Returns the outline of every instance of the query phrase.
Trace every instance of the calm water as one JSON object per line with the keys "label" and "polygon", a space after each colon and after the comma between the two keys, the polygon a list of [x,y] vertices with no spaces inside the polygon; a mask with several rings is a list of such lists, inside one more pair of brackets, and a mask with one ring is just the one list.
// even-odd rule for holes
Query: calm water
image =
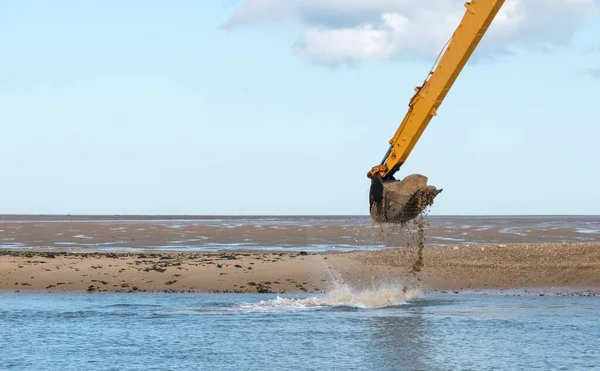
{"label": "calm water", "polygon": [[505,296],[494,294],[411,294],[408,298],[391,296],[387,290],[379,289],[372,292],[355,293],[344,291],[317,297],[287,295],[280,299],[272,295],[228,294],[72,294],[0,293],[0,369],[30,370],[51,369],[71,370],[106,369],[133,370],[171,369],[232,370],[403,370],[505,369],[510,370],[553,369],[574,370],[600,365],[600,298],[576,297]]}

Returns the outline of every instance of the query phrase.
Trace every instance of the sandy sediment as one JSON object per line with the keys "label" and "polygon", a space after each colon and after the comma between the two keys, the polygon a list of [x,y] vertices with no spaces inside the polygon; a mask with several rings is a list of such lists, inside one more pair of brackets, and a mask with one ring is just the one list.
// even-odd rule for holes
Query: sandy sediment
{"label": "sandy sediment", "polygon": [[575,289],[595,293],[600,292],[600,243],[523,243],[450,246],[426,246],[423,251],[423,265],[419,273],[412,270],[417,257],[417,248],[403,248],[343,253],[265,252],[184,253],[147,251],[141,252],[41,251],[29,250],[0,250],[0,290],[16,290],[118,292],[168,291],[281,293],[302,292],[325,292],[340,284],[361,288],[385,284],[398,284],[430,290],[526,289],[536,288],[564,292]]}
{"label": "sandy sediment", "polygon": [[[143,216],[118,217],[114,216],[12,216],[0,215],[0,248],[81,249],[149,249],[186,251],[190,248],[212,249],[239,248],[243,246],[308,249],[321,246],[360,248],[367,246],[407,246],[416,244],[416,235],[409,230],[395,231],[387,226],[375,225],[368,216],[356,217],[248,217],[198,217],[192,218],[160,216],[153,217]],[[600,217],[430,217],[426,219],[426,243],[433,245],[491,243],[504,244],[513,243],[564,242],[600,242]]]}

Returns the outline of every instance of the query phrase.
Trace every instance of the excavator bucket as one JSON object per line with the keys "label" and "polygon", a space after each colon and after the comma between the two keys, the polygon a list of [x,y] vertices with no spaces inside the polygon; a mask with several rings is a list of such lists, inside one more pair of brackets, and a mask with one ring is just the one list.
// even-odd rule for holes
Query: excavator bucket
{"label": "excavator bucket", "polygon": [[413,219],[423,212],[426,208],[432,205],[434,199],[442,190],[435,187],[427,185],[427,177],[419,174],[412,174],[399,181],[394,180],[388,181],[384,181],[378,177],[372,178],[370,197],[370,213],[372,218],[375,222],[379,222],[403,224]]}

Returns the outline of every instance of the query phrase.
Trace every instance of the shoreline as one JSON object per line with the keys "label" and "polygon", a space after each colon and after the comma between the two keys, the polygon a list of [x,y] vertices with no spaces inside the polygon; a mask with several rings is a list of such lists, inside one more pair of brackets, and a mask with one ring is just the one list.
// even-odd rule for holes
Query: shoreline
{"label": "shoreline", "polygon": [[600,293],[600,243],[565,242],[552,243],[479,244],[444,246],[425,246],[422,270],[410,273],[417,258],[416,248],[392,248],[369,251],[337,252],[257,251],[189,252],[172,252],[149,250],[132,252],[75,250],[0,249],[0,291],[69,292],[205,292],[252,293],[323,293],[343,284],[357,290],[388,285],[398,285],[430,291],[451,292],[524,290],[563,294],[595,295]]}

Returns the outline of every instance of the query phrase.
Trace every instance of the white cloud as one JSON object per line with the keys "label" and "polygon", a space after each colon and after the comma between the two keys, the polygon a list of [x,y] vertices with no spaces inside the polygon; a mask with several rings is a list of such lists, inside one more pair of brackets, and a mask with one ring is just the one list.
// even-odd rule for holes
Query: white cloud
{"label": "white cloud", "polygon": [[306,29],[302,38],[296,47],[296,52],[305,59],[319,63],[338,64],[348,61],[374,59],[388,59],[404,53],[423,55],[432,55],[439,51],[440,47],[445,43],[461,18],[455,16],[435,17],[431,12],[426,12],[412,17],[399,13],[382,13],[380,24],[369,24],[343,28],[324,28],[310,27]]}
{"label": "white cloud", "polygon": [[[246,0],[235,10],[225,26],[231,28],[265,24],[300,24],[303,30],[295,47],[296,54],[309,61],[333,65],[362,60],[387,59],[405,55],[430,57],[437,54],[458,24],[464,13],[464,0]],[[489,54],[508,51],[511,47],[519,45],[534,48],[568,44],[573,36],[582,26],[600,15],[600,0],[507,0],[488,32],[480,49]]]}

